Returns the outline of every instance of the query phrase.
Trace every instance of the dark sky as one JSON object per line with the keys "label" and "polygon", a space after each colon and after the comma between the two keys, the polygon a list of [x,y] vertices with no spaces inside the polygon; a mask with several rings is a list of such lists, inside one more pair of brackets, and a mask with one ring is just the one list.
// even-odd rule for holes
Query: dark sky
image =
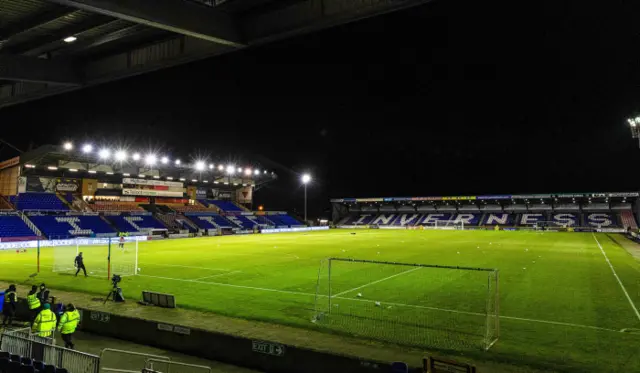
{"label": "dark sky", "polygon": [[[256,193],[256,200],[271,209],[301,209],[303,197],[297,174],[310,170],[316,181],[309,187],[310,207],[314,217],[328,207],[329,197],[460,195],[533,192],[577,192],[638,190],[638,177],[635,168],[640,150],[625,124],[626,117],[640,112],[640,8],[633,2],[542,1],[528,5],[508,5],[474,1],[437,0],[428,5],[276,43],[72,93],[0,110],[1,137],[22,147],[79,138],[128,139],[142,145],[162,145],[172,154],[209,153],[214,156],[272,160],[281,180]],[[0,150],[0,159],[10,156],[7,148]]]}

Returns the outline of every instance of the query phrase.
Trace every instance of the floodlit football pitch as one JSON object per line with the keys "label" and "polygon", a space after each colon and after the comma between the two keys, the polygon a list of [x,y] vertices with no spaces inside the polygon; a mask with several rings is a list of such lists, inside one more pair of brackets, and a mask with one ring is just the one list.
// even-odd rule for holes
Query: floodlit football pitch
{"label": "floodlit football pitch", "polygon": [[[333,230],[324,232],[219,237],[139,242],[139,275],[124,278],[121,284],[127,296],[137,298],[143,289],[175,294],[179,306],[249,319],[253,319],[419,347],[431,351],[561,371],[640,371],[640,264],[620,244],[626,239],[618,235],[582,233],[428,230]],[[53,249],[41,249],[41,272],[35,282],[43,281],[53,288],[104,295],[109,286],[106,275],[95,273],[87,279],[52,272]],[[35,249],[26,253],[0,252],[0,280],[23,282],[34,271],[36,260]],[[82,247],[88,271],[104,265],[104,248]],[[111,254],[121,260],[132,252],[121,253],[115,246]],[[382,264],[388,262],[426,264],[430,267]],[[498,340],[485,352],[488,333]],[[330,267],[327,258],[357,259],[370,262],[332,260]],[[494,273],[478,269],[498,269]]]}

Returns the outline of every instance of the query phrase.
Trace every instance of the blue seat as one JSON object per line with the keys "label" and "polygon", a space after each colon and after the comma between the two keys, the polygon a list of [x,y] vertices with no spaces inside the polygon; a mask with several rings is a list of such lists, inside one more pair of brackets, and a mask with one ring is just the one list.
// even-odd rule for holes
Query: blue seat
{"label": "blue seat", "polygon": [[35,361],[34,360],[33,365],[36,370],[41,372],[45,370],[44,369],[45,364],[43,362],[39,361]]}
{"label": "blue seat", "polygon": [[19,195],[10,197],[10,200],[18,210],[37,210],[60,211],[67,211],[70,209],[57,196],[55,193],[39,193],[29,192],[19,194]]}
{"label": "blue seat", "polygon": [[34,373],[36,372],[35,368],[31,365],[21,365],[18,371],[18,373]]}
{"label": "blue seat", "polygon": [[22,358],[20,355],[15,354],[11,354],[10,356],[10,360],[13,362],[17,362],[20,363]]}
{"label": "blue seat", "polygon": [[33,363],[31,359],[27,357],[23,357],[21,360],[21,364],[24,365],[29,365],[29,366],[33,365]]}
{"label": "blue seat", "polygon": [[56,367],[52,365],[45,365],[43,370],[40,372],[45,373],[56,373]]}

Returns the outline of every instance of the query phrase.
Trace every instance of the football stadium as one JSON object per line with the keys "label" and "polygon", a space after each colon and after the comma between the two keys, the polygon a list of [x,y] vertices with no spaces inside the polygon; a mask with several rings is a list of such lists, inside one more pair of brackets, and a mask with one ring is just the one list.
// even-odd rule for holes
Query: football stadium
{"label": "football stadium", "polygon": [[[128,340],[269,371],[391,371],[402,361],[413,371],[420,371],[427,356],[441,357],[459,371],[513,372],[562,371],[572,372],[603,371],[631,372],[640,370],[640,300],[638,228],[639,192],[617,192],[333,199],[330,225],[313,225],[287,212],[254,208],[253,193],[277,179],[277,172],[250,162],[239,164],[213,159],[185,161],[168,155],[69,142],[41,147],[0,163],[0,282],[18,284],[23,298],[29,285],[44,283],[66,303],[71,298],[83,312],[83,331]],[[114,362],[87,355],[47,363],[72,371],[125,371]],[[51,349],[49,341],[35,341],[5,329],[0,350],[16,349],[22,341],[32,347],[11,354],[30,354],[36,343]],[[173,307],[169,321],[163,318],[164,308],[135,305],[138,300]],[[87,277],[73,261],[82,252]],[[194,368],[174,367],[172,371],[199,371]],[[213,350],[193,346],[228,345]],[[60,356],[74,352],[57,346]],[[312,368],[316,361],[322,361],[322,370]],[[137,325],[151,322],[151,328]]]}

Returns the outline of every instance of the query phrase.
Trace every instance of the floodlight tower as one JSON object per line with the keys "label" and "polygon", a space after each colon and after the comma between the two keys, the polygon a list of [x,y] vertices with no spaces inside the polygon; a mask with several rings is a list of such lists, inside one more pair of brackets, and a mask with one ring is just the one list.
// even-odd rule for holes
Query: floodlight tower
{"label": "floodlight tower", "polygon": [[639,139],[639,147],[640,145],[640,116],[633,118],[629,118],[627,121],[630,127],[632,138],[637,139]]}
{"label": "floodlight tower", "polygon": [[311,177],[309,174],[306,174],[302,175],[301,180],[304,185],[304,215],[305,225],[307,222],[307,186],[310,181],[311,181]]}

